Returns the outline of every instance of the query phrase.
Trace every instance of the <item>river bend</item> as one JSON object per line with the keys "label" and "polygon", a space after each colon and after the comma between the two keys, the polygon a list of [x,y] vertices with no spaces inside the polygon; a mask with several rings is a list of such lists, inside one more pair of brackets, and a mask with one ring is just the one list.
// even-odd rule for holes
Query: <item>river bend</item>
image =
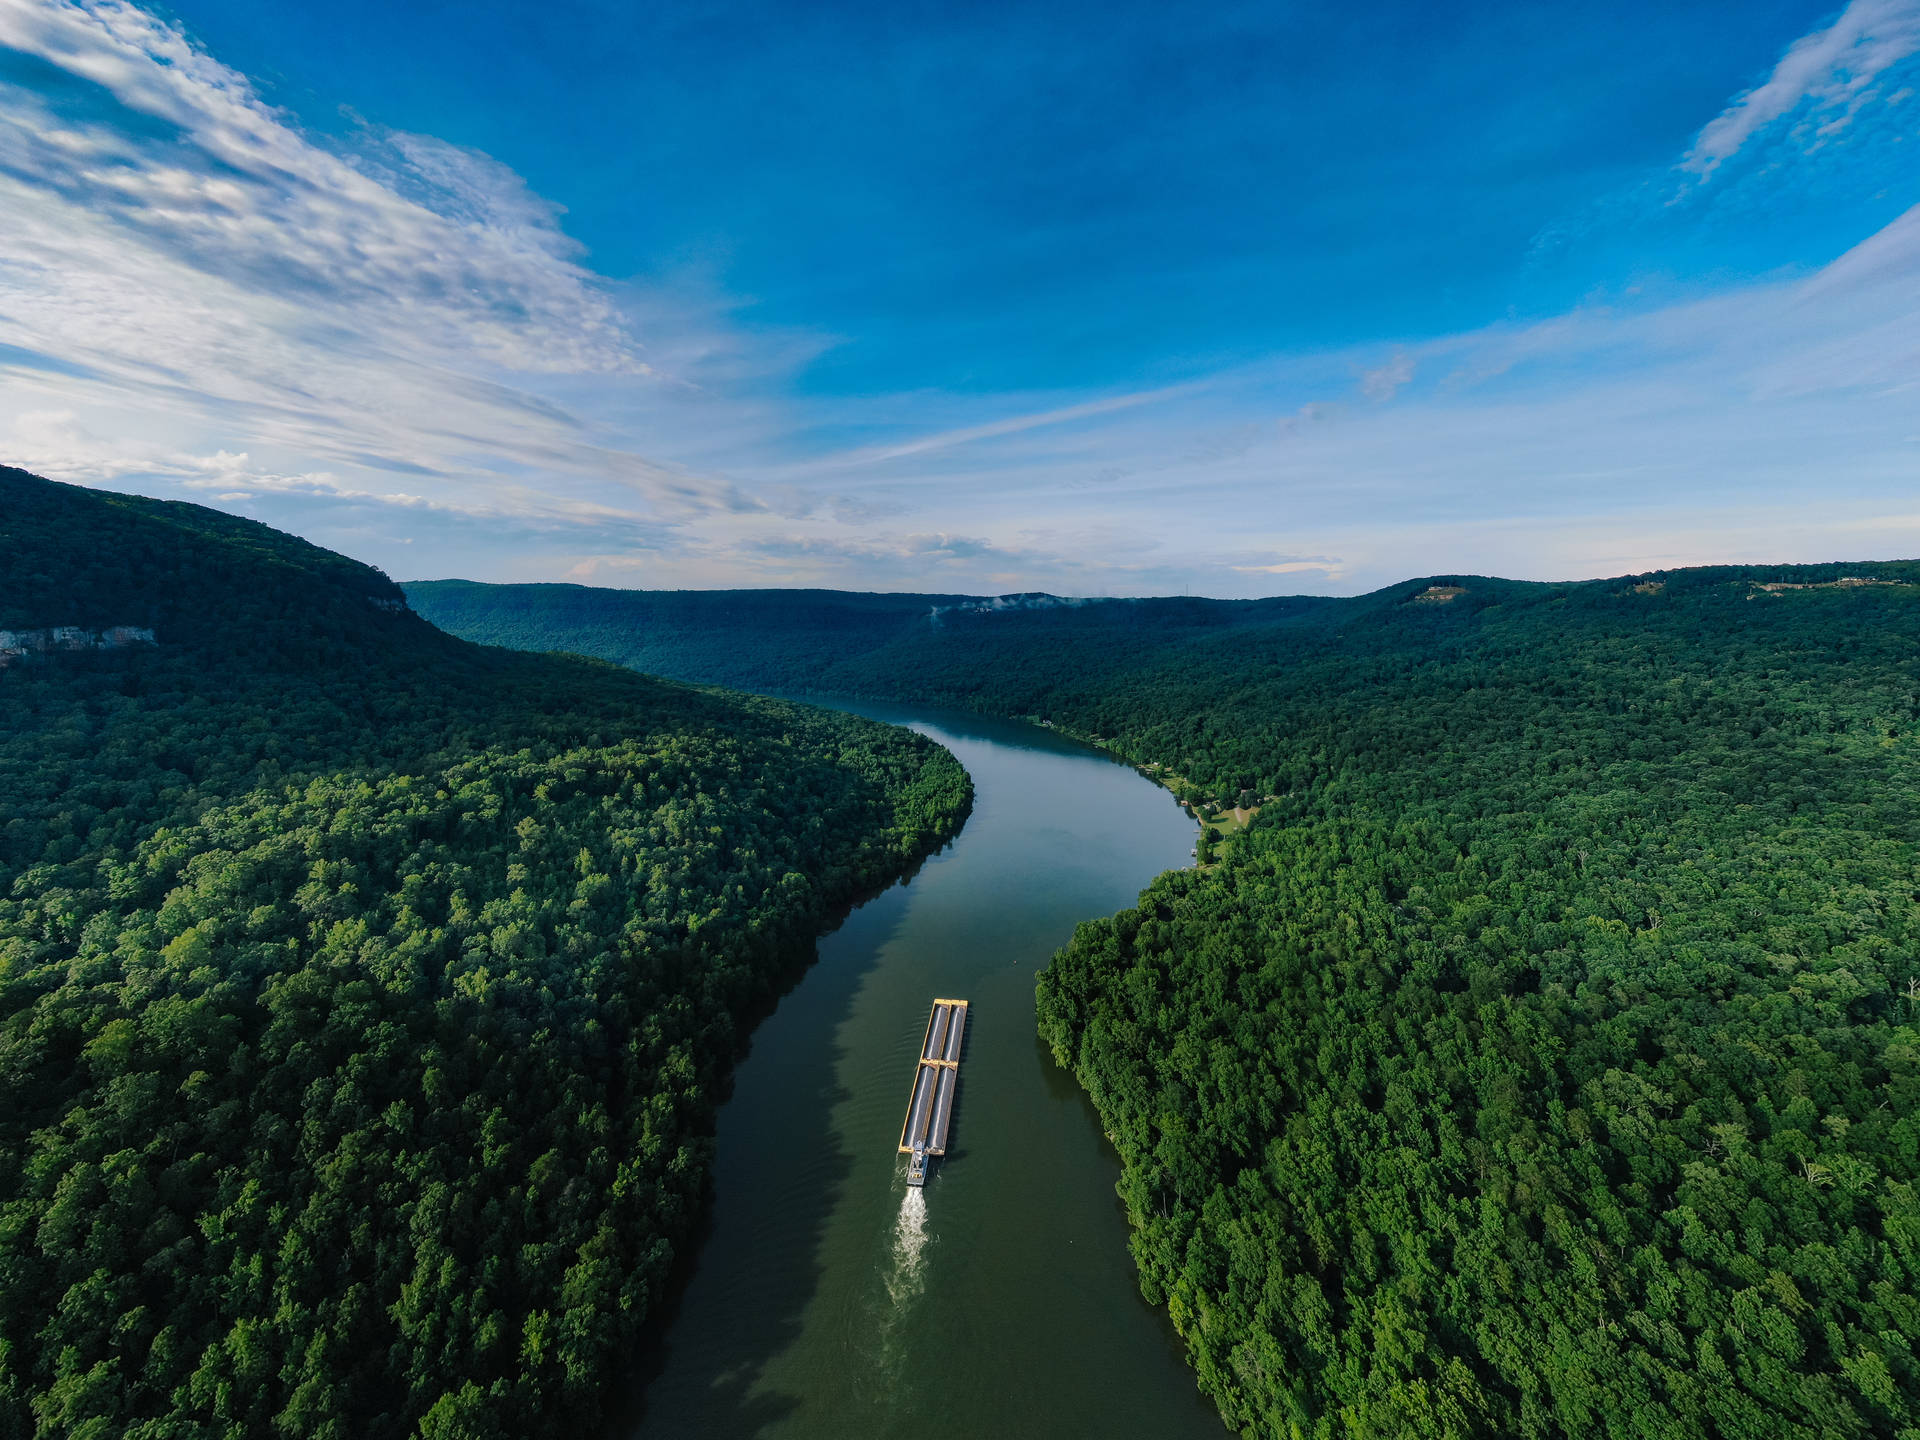
{"label": "river bend", "polygon": [[[959,837],[911,878],[861,907],[819,945],[819,960],[756,1031],[718,1120],[712,1223],[621,1434],[636,1439],[858,1440],[915,1434],[925,1424],[953,1437],[1143,1436],[1219,1440],[1221,1421],[1200,1395],[1168,1320],[1140,1299],[1115,1186],[1119,1166],[1089,1103],[1036,1038],[1034,978],[1080,920],[1124,909],[1159,871],[1187,864],[1196,829],[1167,793],[1128,769],[1036,727],[943,712],[850,704],[861,713],[908,725],[951,749],[974,777],[975,808]],[[894,1152],[931,999],[938,994],[972,1001],[950,1151],[922,1193],[905,1186],[905,1159]]]}

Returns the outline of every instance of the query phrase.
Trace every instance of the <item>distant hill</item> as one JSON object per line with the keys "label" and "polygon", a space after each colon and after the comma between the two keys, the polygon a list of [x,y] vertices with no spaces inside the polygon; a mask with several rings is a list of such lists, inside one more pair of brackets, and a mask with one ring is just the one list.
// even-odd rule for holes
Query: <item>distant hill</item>
{"label": "distant hill", "polygon": [[[1080,600],[1035,593],[993,596],[800,590],[636,591],[553,584],[492,585],[460,580],[407,582],[403,587],[413,608],[444,629],[482,643],[539,651],[563,649],[676,678],[776,691],[851,694],[919,695],[926,689],[918,671],[928,642],[943,652],[964,653],[978,636],[997,646],[1011,633],[1064,643],[1122,637],[1130,646],[1164,646],[1247,626],[1296,624],[1349,612],[1358,603],[1312,596],[1241,602],[1206,599]],[[901,683],[886,677],[903,664],[911,678]]]}
{"label": "distant hill", "polygon": [[648,596],[574,596],[578,627],[508,591],[466,591],[458,627],[513,609],[523,644],[648,657],[665,673],[700,674],[723,662],[740,682],[938,702],[1042,720],[1143,768],[1210,815],[1235,805],[1252,823],[1210,829],[1199,868],[1163,875],[1130,911],[1084,924],[1039,980],[1040,1032],[1093,1099],[1116,1146],[1144,1294],[1167,1308],[1229,1427],[1250,1435],[1310,1437],[1914,1436],[1920,1431],[1920,723],[1920,562],[1684,569],[1561,585],[1433,575],[1350,600],[1193,601],[902,604],[888,623],[835,642],[836,596],[810,597],[805,615],[676,595],[674,628],[651,626]]}
{"label": "distant hill", "polygon": [[379,572],[259,525],[203,510],[0,472],[0,1436],[544,1436],[589,1429],[705,1200],[712,1105],[744,1032],[842,905],[895,877],[955,830],[970,800],[965,774],[947,753],[908,732],[806,707],[648,679],[600,662],[483,649],[434,629]]}
{"label": "distant hill", "polygon": [[554,637],[564,637],[566,648],[644,671],[705,682],[780,689],[784,680],[816,674],[851,655],[881,649],[941,607],[967,602],[969,596],[872,594],[804,590],[637,592],[558,584],[494,586],[459,580],[411,582],[404,587],[413,608],[442,628],[481,643],[533,650],[555,649]]}

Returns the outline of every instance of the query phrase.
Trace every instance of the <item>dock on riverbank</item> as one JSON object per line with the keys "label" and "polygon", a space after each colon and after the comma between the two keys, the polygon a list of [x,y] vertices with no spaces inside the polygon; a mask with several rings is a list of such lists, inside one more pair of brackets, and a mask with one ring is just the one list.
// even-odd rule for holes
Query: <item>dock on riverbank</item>
{"label": "dock on riverbank", "polygon": [[898,1149],[910,1156],[908,1184],[924,1185],[930,1158],[945,1155],[969,1004],[965,999],[935,998],[927,1025]]}

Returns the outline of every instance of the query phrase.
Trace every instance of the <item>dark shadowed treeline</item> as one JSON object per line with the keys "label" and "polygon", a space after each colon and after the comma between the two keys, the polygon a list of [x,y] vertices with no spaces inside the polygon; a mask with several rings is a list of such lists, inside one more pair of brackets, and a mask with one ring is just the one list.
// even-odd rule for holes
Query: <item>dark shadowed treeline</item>
{"label": "dark shadowed treeline", "polygon": [[612,661],[642,671],[715,684],[733,684],[775,691],[803,686],[825,668],[885,646],[910,633],[936,609],[966,597],[789,590],[658,592],[619,591],[567,584],[492,585],[450,580],[409,583],[404,587],[413,609],[447,631],[482,643],[536,651],[559,648]]}
{"label": "dark shadowed treeline", "polygon": [[1124,1161],[1122,1186],[1146,1294],[1170,1307],[1206,1387],[1233,1426],[1259,1436],[1911,1436],[1920,1432],[1920,1118],[1920,848],[1920,565],[1717,568],[1554,587],[1455,576],[1281,613],[1184,600],[950,612],[904,639],[822,670],[821,687],[942,701],[1039,719],[1099,742],[1199,803],[1260,807],[1250,827],[1214,848],[1205,868],[1165,875],[1131,912],[1085,925],[1040,981],[1040,1029],[1095,1100]]}
{"label": "dark shadowed treeline", "polygon": [[629,591],[560,584],[495,585],[449,580],[409,582],[402,587],[415,610],[445,630],[482,643],[538,651],[565,650],[680,679],[769,691],[879,698],[938,698],[994,713],[1008,713],[1016,695],[1047,684],[1045,673],[1000,675],[994,667],[1066,660],[1072,672],[1098,673],[1115,664],[1138,665],[1201,638],[1249,626],[1308,623],[1356,604],[1312,596],[1236,602],[1191,598],[1138,601],[1068,600],[1037,594],[984,597],[805,590]]}
{"label": "dark shadowed treeline", "polygon": [[484,651],[412,617],[379,573],[273,532],[201,509],[95,494],[0,470],[0,628],[151,627],[156,646],[32,655],[0,671],[0,1436],[554,1436],[594,1423],[609,1369],[649,1311],[704,1196],[710,1114],[745,1021],[793,971],[837,906],[894,876],[953,830],[969,802],[965,775],[946,753],[906,732],[790,704],[691,690],[592,662]]}

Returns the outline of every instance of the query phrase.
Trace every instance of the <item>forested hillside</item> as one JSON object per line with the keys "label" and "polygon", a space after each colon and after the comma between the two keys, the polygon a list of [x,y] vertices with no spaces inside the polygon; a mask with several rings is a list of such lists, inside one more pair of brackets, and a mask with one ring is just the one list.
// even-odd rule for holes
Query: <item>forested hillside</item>
{"label": "forested hillside", "polygon": [[1011,659],[1063,660],[1076,670],[1137,663],[1164,648],[1243,626],[1300,623],[1351,608],[1354,602],[1306,597],[1241,602],[1191,598],[1140,601],[1068,600],[1041,594],[982,597],[936,594],[877,594],[812,590],[628,591],[555,584],[494,585],[451,580],[407,582],[403,587],[413,608],[444,630],[482,643],[538,651],[565,650],[680,679],[772,691],[891,698],[938,697],[1003,714],[1011,698],[996,691],[998,677],[975,667]]}
{"label": "forested hillside", "polygon": [[[482,649],[432,629],[379,573],[265,528],[202,509],[87,491],[0,469],[0,629],[72,642],[26,649],[0,675],[0,1437],[530,1436],[572,1434],[598,1417],[607,1373],[651,1308],[703,1199],[711,1109],[746,1023],[803,961],[836,908],[902,871],[954,830],[970,801],[965,774],[945,752],[904,731],[792,704],[690,689],[593,662]],[[153,630],[154,644],[82,648],[111,627]]]}
{"label": "forested hillside", "polygon": [[777,691],[806,685],[824,669],[887,645],[916,630],[937,608],[965,601],[966,597],[793,590],[662,592],[620,591],[565,584],[489,585],[453,580],[405,584],[412,608],[445,630],[483,643],[532,650],[568,649],[643,671],[716,684],[742,685]]}
{"label": "forested hillside", "polygon": [[1130,912],[1086,924],[1041,979],[1040,1028],[1095,1101],[1123,1157],[1122,1187],[1146,1294],[1169,1307],[1207,1389],[1235,1429],[1270,1436],[1920,1436],[1920,912],[1920,564],[1700,569],[1560,586],[1437,576],[1350,601],[1212,609],[1181,601],[951,609],[881,647],[818,669],[819,687],[952,703],[1040,719],[1099,742],[1194,800],[1259,808],[1209,867],[1164,875]]}

